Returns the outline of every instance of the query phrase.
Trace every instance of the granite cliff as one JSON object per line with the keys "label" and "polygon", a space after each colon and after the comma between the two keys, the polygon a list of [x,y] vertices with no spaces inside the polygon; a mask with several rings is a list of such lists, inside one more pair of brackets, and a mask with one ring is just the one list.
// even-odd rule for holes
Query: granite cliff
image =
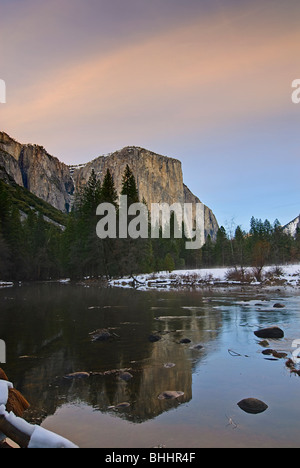
{"label": "granite cliff", "polygon": [[[145,149],[137,147],[127,147],[106,156],[101,156],[86,164],[78,166],[68,166],[52,156],[41,146],[29,144],[23,145],[16,141],[5,133],[0,131],[0,164],[17,184],[24,187],[37,196],[63,212],[68,212],[73,202],[75,192],[86,184],[93,170],[101,181],[109,168],[113,176],[117,190],[120,192],[123,174],[127,163],[135,175],[141,201],[144,198],[149,207],[151,203],[198,203],[199,199],[194,195],[183,182],[182,166],[179,160],[159,155]],[[218,228],[218,224],[213,212],[205,206],[205,234],[215,238]]]}
{"label": "granite cliff", "polygon": [[283,227],[283,229],[285,233],[290,235],[295,238],[297,235],[300,228],[300,215]]}
{"label": "granite cliff", "polygon": [[75,189],[73,181],[70,172],[69,167],[61,162],[56,158],[48,154],[46,150],[41,146],[29,144],[23,145],[19,143],[4,133],[0,131],[0,166],[3,166],[8,174],[13,178],[18,185],[22,186],[38,197],[47,202],[56,208],[64,212],[68,211],[70,205],[70,201]]}

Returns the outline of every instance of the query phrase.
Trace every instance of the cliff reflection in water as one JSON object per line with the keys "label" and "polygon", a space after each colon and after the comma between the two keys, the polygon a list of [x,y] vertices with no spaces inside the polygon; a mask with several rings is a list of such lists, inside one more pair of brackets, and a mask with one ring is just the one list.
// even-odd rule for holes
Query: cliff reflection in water
{"label": "cliff reflection in water", "polygon": [[[6,340],[8,352],[8,364],[4,367],[17,388],[22,391],[30,402],[34,415],[42,418],[54,413],[63,404],[79,404],[83,402],[102,412],[110,411],[119,416],[135,422],[145,421],[192,399],[192,375],[196,365],[206,356],[208,344],[216,339],[221,325],[221,314],[216,311],[211,313],[211,305],[198,293],[196,298],[190,292],[188,297],[183,293],[174,292],[168,294],[156,292],[143,293],[129,290],[86,288],[71,285],[41,284],[12,289],[8,291],[0,291],[1,310],[0,325],[0,337]],[[92,342],[89,333],[98,328],[107,328],[117,335],[113,340],[106,342]],[[158,395],[167,390],[184,392],[183,396],[174,400],[159,400]],[[64,378],[66,374],[83,371],[93,373],[89,378],[68,380]],[[127,381],[121,380],[120,369],[126,369],[133,376]],[[152,344],[148,339],[151,333],[160,334],[161,340]],[[131,404],[127,408],[117,409],[110,408],[124,402]],[[181,338],[189,338],[192,343],[180,344]],[[204,348],[200,350],[192,349],[193,345],[200,343]],[[174,367],[165,367],[165,363],[174,363]]]}

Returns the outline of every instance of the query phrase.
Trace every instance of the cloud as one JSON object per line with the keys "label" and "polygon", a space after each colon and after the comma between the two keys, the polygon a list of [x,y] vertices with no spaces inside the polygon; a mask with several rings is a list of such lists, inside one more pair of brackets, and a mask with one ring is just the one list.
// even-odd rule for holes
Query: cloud
{"label": "cloud", "polygon": [[57,66],[46,66],[43,58],[44,69],[36,73],[34,68],[30,74],[31,84],[28,80],[23,88],[21,80],[16,81],[4,114],[6,126],[15,134],[19,132],[38,135],[46,141],[53,138],[59,141],[62,137],[70,139],[81,131],[89,137],[100,140],[105,149],[114,142],[114,148],[126,144],[140,144],[153,138],[171,138],[175,134],[185,137],[217,132],[227,126],[256,119],[269,118],[280,113],[287,108],[290,102],[290,86],[297,69],[295,64],[300,36],[298,27],[286,29],[256,16],[256,10],[235,10],[224,16],[224,12],[203,17],[199,16],[189,23],[170,25],[164,30],[126,41],[111,48],[92,50],[89,54],[67,57],[62,45],[62,55],[58,49]]}

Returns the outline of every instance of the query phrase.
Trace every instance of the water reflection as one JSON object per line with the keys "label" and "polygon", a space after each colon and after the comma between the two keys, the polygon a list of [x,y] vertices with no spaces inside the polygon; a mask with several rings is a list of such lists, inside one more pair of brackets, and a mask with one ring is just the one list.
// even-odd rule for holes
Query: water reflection
{"label": "water reflection", "polygon": [[[134,291],[78,287],[74,285],[40,284],[0,291],[1,310],[0,321],[0,337],[7,342],[7,363],[5,370],[18,389],[24,393],[34,409],[34,416],[41,419],[53,413],[64,403],[75,404],[85,403],[102,412],[112,412],[118,416],[134,422],[145,421],[192,399],[192,375],[197,364],[206,357],[209,345],[216,340],[222,325],[222,311],[212,310],[212,304],[199,294],[194,298],[192,292],[188,297],[184,294],[172,293],[165,294],[155,292],[141,293]],[[105,328],[113,331],[115,339],[107,342],[92,342],[90,332],[99,328]],[[180,398],[172,400],[160,400],[157,395],[166,390],[185,392]],[[86,379],[67,380],[63,378],[66,374],[80,371],[91,372],[91,376]],[[128,369],[134,378],[127,381],[122,380],[117,370]],[[152,344],[147,338],[154,333],[161,336],[161,340]],[[131,405],[121,409],[111,408],[125,401]],[[181,338],[188,338],[192,343],[180,344]],[[203,349],[192,349],[193,344],[202,344]],[[173,367],[164,367],[165,363],[174,363]]]}

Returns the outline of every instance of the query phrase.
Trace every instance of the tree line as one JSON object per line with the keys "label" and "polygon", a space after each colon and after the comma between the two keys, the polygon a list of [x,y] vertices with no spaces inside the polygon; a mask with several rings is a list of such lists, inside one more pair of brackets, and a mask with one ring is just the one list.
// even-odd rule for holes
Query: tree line
{"label": "tree line", "polygon": [[[254,266],[258,271],[266,264],[281,264],[300,261],[300,233],[294,238],[284,232],[278,220],[272,224],[267,220],[263,221],[252,217],[249,232],[244,232],[240,226],[236,226],[233,233],[220,226],[214,242],[209,235],[205,244],[200,250],[187,250],[185,246],[186,238],[178,239],[174,237],[174,215],[170,221],[170,238],[147,239],[111,238],[100,239],[95,230],[100,217],[95,214],[100,203],[109,203],[115,206],[117,215],[119,216],[118,196],[111,173],[108,169],[101,184],[93,171],[86,186],[79,190],[71,213],[67,217],[66,225],[64,230],[46,221],[42,213],[31,210],[24,216],[17,207],[6,184],[0,180],[0,280],[24,281],[57,279],[64,277],[79,279],[86,277],[102,277],[106,278],[167,270],[221,266],[232,266],[241,271],[247,266]],[[140,200],[134,175],[128,165],[123,175],[121,194],[127,196],[128,204],[146,201]]]}
{"label": "tree line", "polygon": [[206,267],[215,266],[230,266],[243,271],[244,267],[251,266],[257,269],[258,273],[265,265],[280,265],[292,262],[298,262],[300,259],[300,234],[299,229],[295,238],[284,231],[279,221],[276,219],[272,225],[269,220],[263,221],[252,216],[250,223],[250,228],[249,232],[245,232],[240,225],[236,227],[233,234],[228,234],[223,226],[219,228],[215,243],[208,237],[205,244],[202,248],[202,265]]}

